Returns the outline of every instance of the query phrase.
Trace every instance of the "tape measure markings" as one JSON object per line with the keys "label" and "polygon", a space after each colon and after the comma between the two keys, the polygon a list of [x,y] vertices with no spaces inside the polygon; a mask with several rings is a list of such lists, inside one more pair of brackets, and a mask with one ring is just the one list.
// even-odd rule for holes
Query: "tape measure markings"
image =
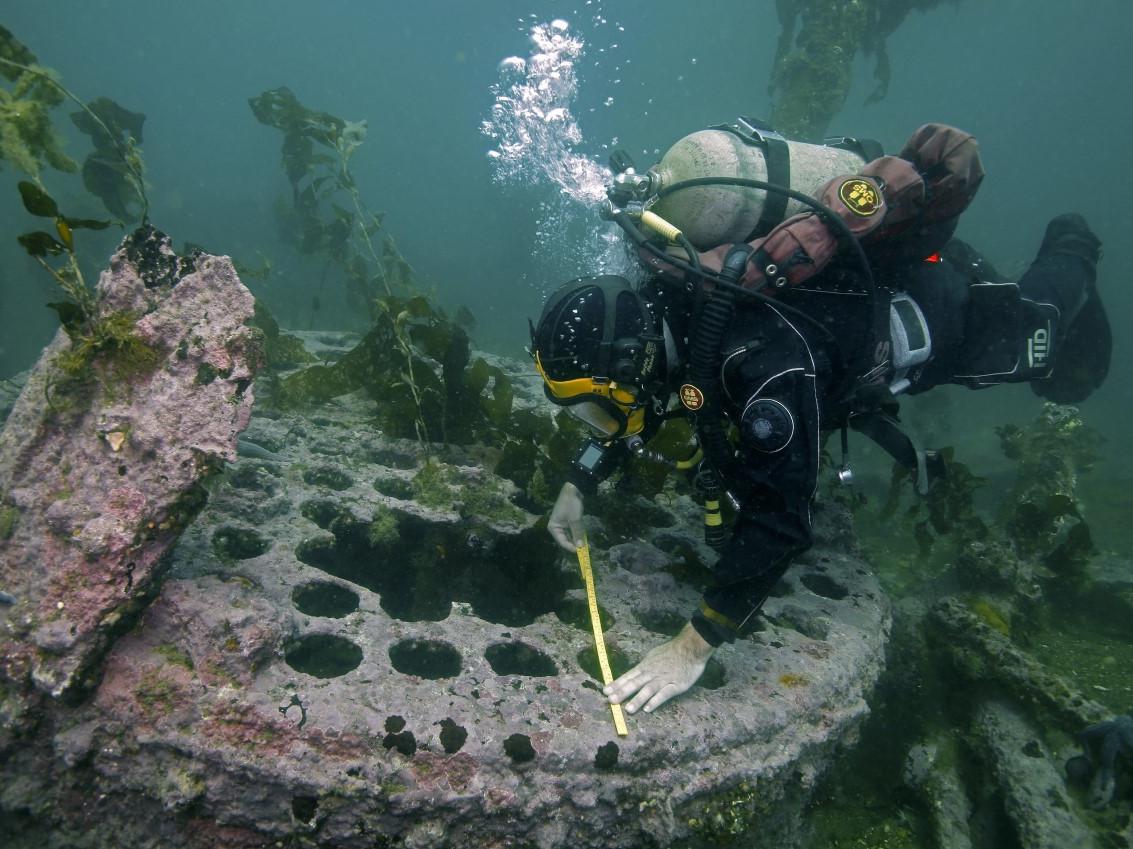
{"label": "tape measure markings", "polygon": [[[577,555],[587,594],[588,605],[596,649],[604,685],[610,685],[614,680],[609,663],[597,602],[588,542],[584,539],[583,544],[577,548]],[[619,736],[627,736],[628,732],[621,704],[610,704],[616,731]]]}

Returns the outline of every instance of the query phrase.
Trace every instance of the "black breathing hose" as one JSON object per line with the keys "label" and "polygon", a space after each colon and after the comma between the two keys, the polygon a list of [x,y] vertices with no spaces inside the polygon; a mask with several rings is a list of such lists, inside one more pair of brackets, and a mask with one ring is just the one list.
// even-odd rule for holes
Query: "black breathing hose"
{"label": "black breathing hose", "polygon": [[[707,462],[701,476],[707,506],[714,505],[714,518],[709,522],[712,511],[706,509],[705,540],[708,545],[718,548],[726,542],[727,532],[719,518],[721,483],[728,468],[732,465],[733,455],[724,425],[719,400],[719,374],[721,363],[721,344],[734,316],[735,294],[732,287],[721,286],[703,301],[691,345],[690,374],[692,381],[703,393],[702,407],[696,411],[697,429]],[[719,276],[734,285],[743,273],[752,250],[746,245],[736,245],[725,256]]]}
{"label": "black breathing hose", "polygon": [[[704,299],[690,344],[690,374],[694,383],[704,394],[703,406],[697,413],[698,429],[703,433],[702,444],[706,455],[720,473],[731,463],[731,452],[724,427],[718,398],[719,374],[722,359],[721,344],[733,318],[735,299],[733,289],[720,286],[709,299]],[[742,274],[751,251],[745,244],[732,248],[725,258],[720,274],[734,283]]]}

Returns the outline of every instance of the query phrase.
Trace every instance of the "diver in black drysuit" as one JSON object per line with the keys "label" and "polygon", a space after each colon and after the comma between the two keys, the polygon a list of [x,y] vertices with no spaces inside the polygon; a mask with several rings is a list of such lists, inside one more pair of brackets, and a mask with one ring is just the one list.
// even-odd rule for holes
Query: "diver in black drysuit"
{"label": "diver in black drysuit", "polygon": [[[855,423],[873,412],[862,398],[876,339],[871,330],[870,304],[853,269],[834,267],[803,286],[780,293],[779,299],[810,314],[832,329],[841,351],[831,350],[830,340],[810,325],[766,303],[739,304],[722,348],[722,397],[725,415],[738,426],[740,458],[731,466],[726,483],[743,506],[716,565],[715,578],[691,624],[713,646],[732,640],[758,610],[793,558],[812,544],[810,509],[817,482],[822,432]],[[928,361],[908,371],[906,394],[918,394],[941,384],[956,383],[977,388],[997,383],[1036,380],[1036,391],[1060,401],[1077,401],[1101,382],[1108,364],[1108,350],[1076,384],[1060,378],[1058,355],[1079,333],[1108,334],[1108,325],[1097,320],[1096,266],[1100,244],[1078,216],[1063,216],[1052,222],[1036,260],[1015,287],[966,245],[956,240],[932,260],[875,270],[878,283],[905,293],[920,307],[932,343]],[[651,286],[657,307],[678,340],[686,339],[689,310],[682,297],[665,299],[667,288]],[[1036,329],[1051,333],[1045,361],[1036,367],[1025,365],[1026,351]],[[836,367],[843,356],[857,362],[857,393],[848,393]],[[876,374],[873,386],[888,387],[895,376],[890,369]],[[1092,320],[1086,332],[1075,320],[1088,311]],[[687,343],[677,342],[678,356],[687,361]],[[576,473],[571,480],[589,489],[593,484]],[[984,288],[991,290],[991,303],[980,302]],[[1064,367],[1083,367],[1080,362],[1063,362]]]}
{"label": "diver in black drysuit", "polygon": [[[565,407],[602,435],[581,450],[552,510],[547,529],[563,549],[573,552],[582,542],[583,497],[661,427],[674,393],[695,421],[709,476],[738,500],[737,522],[722,545],[713,582],[683,630],[602,691],[614,702],[649,712],[694,684],[716,647],[742,634],[794,557],[812,543],[811,517],[824,431],[854,429],[871,436],[905,465],[916,469],[920,492],[939,465],[900,431],[895,419],[895,398],[951,382],[976,388],[1010,382],[1030,382],[1036,394],[1053,401],[1076,404],[1101,384],[1109,365],[1110,333],[1095,282],[1101,244],[1080,215],[1061,215],[1050,222],[1035,261],[1017,284],[1002,278],[975,251],[950,236],[984,176],[972,136],[944,125],[924,125],[897,155],[872,159],[857,174],[834,178],[819,193],[826,215],[798,214],[746,243],[721,245],[676,266],[641,242],[643,262],[657,274],[641,288],[610,275],[570,281],[550,296],[532,333],[532,354],[550,400]],[[728,274],[735,285],[734,308],[726,305]],[[856,257],[843,250],[847,236],[859,246]],[[739,433],[734,448],[724,435],[729,424]]]}
{"label": "diver in black drysuit", "polygon": [[[967,244],[953,239],[939,254],[918,262],[891,256],[872,257],[877,285],[906,294],[918,305],[932,352],[924,362],[897,375],[890,355],[879,368],[873,362],[893,332],[878,332],[876,299],[863,292],[861,274],[850,261],[838,261],[804,284],[778,293],[779,302],[803,311],[831,332],[825,333],[775,303],[739,301],[721,348],[721,412],[738,428],[738,457],[725,471],[724,486],[742,505],[715,567],[714,579],[688,623],[709,651],[743,633],[795,556],[811,546],[811,505],[816,490],[823,433],[848,426],[877,438],[878,396],[892,401],[892,385],[902,379],[904,394],[916,394],[949,382],[976,388],[1007,382],[1030,382],[1036,393],[1055,402],[1080,402],[1102,383],[1109,365],[1109,327],[1095,286],[1100,243],[1080,216],[1066,214],[1051,221],[1036,259],[1017,285],[1005,280]],[[636,329],[667,339],[655,367],[662,377],[656,398],[679,392],[695,318],[694,297],[658,276],[639,289],[654,326]],[[624,440],[613,440],[598,471],[573,466],[552,516],[551,531],[565,548],[573,543],[565,526],[581,521],[581,495],[590,493],[630,454]],[[909,445],[886,446],[885,435],[900,432],[882,428],[880,442],[906,465],[915,465]],[[641,434],[646,441],[659,429],[663,416],[650,411]],[[688,661],[692,680],[698,677],[708,654],[697,654]],[[621,690],[606,688],[612,700],[626,699],[636,685],[631,681]],[[560,509],[565,495],[578,492],[574,516]],[[650,711],[665,700],[664,689],[658,702],[629,703],[631,712],[644,705]],[[671,695],[684,691],[679,681]]]}

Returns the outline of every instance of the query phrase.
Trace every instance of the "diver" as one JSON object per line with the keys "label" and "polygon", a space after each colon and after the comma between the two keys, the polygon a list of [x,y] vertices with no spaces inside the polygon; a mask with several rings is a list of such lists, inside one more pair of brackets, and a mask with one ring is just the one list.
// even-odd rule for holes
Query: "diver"
{"label": "diver", "polygon": [[[712,582],[681,632],[603,690],[611,702],[650,712],[695,684],[716,648],[744,634],[791,560],[812,545],[811,518],[825,433],[842,431],[842,478],[848,478],[847,429],[869,435],[912,471],[921,493],[944,471],[942,457],[917,446],[899,427],[896,399],[951,382],[975,388],[1026,381],[1039,396],[1061,403],[1078,403],[1100,385],[1108,370],[1111,334],[1095,283],[1102,245],[1081,216],[1069,213],[1050,220],[1033,264],[1017,282],[1005,279],[971,247],[952,237],[959,215],[973,199],[984,175],[975,138],[949,126],[930,124],[918,130],[897,156],[860,157],[857,171],[833,175],[811,193],[792,190],[782,166],[768,160],[765,178],[703,177],[667,187],[702,192],[719,183],[735,198],[736,186],[762,187],[763,215],[747,215],[751,239],[698,234],[698,246],[668,221],[648,218],[657,201],[658,171],[638,176],[629,167],[611,189],[607,216],[622,224],[650,273],[640,286],[611,275],[574,279],[551,294],[531,335],[531,353],[548,398],[585,422],[595,435],[580,448],[552,509],[548,531],[571,554],[581,542],[584,499],[629,456],[656,457],[645,445],[669,416],[691,418],[702,455],[695,482],[706,503],[706,538],[720,551]],[[750,118],[715,129],[770,154],[769,132],[753,133]],[[802,210],[777,221],[766,218],[778,194],[801,202]],[[724,528],[717,505],[727,500],[736,514],[731,528]],[[685,223],[690,232],[707,214],[702,202]]]}

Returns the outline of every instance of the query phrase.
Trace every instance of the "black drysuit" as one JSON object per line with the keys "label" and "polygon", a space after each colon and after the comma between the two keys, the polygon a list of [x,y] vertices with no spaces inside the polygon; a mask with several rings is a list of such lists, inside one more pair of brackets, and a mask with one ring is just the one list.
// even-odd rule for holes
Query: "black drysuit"
{"label": "black drysuit", "polygon": [[[863,409],[862,397],[892,397],[887,388],[895,377],[887,343],[889,291],[903,291],[916,302],[924,316],[933,349],[928,360],[904,374],[907,393],[917,393],[947,382],[977,386],[1038,379],[1049,373],[1067,328],[1093,288],[1094,268],[1079,257],[1055,253],[1037,260],[1017,285],[1003,280],[962,243],[952,243],[941,258],[874,269],[881,290],[874,299],[864,293],[861,278],[849,265],[831,266],[807,283],[783,291],[778,298],[824,323],[834,338],[779,306],[739,298],[721,349],[720,404],[739,435],[737,459],[725,472],[724,486],[741,500],[741,511],[716,565],[714,579],[691,623],[710,644],[719,645],[741,633],[795,557],[812,544],[811,507],[817,484],[822,431],[843,426]],[[671,329],[682,364],[688,363],[691,306],[686,297],[656,283],[654,303]],[[681,369],[674,371],[670,389],[676,392],[683,381]]]}

